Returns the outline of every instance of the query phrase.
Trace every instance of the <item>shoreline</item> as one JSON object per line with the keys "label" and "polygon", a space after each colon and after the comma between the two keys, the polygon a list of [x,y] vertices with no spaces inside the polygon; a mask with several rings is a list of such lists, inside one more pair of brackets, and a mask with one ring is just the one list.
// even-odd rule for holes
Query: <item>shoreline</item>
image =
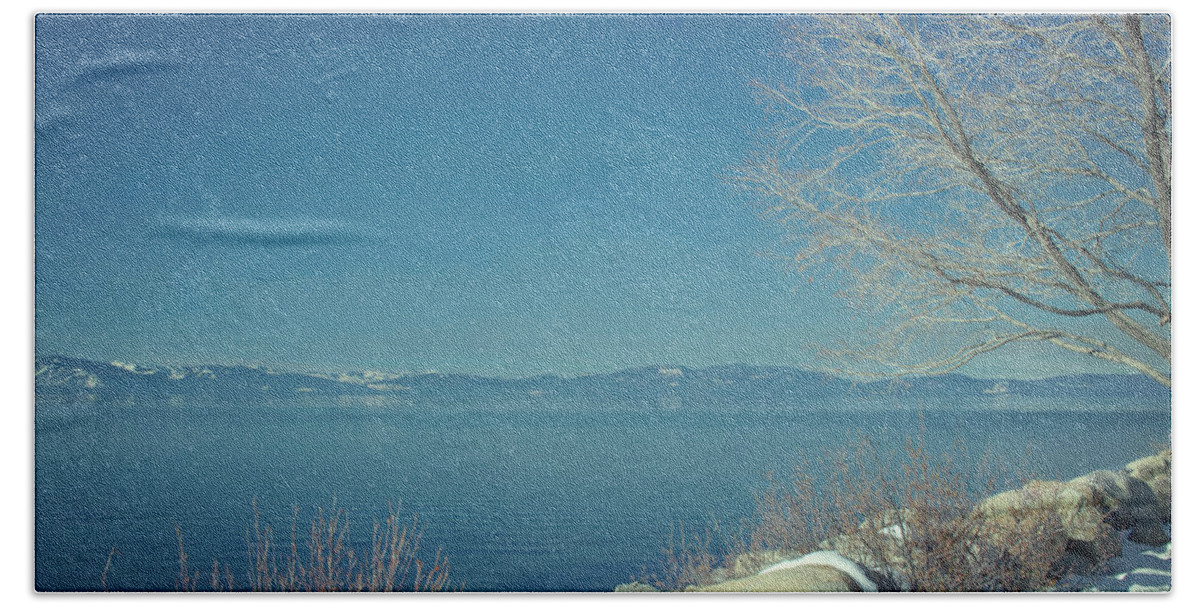
{"label": "shoreline", "polygon": [[[990,495],[961,514],[942,519],[923,504],[901,505],[840,530],[831,527],[816,548],[787,553],[772,549],[739,555],[732,563],[716,569],[716,576],[678,590],[702,592],[989,592],[1139,592],[1166,593],[1172,591],[1171,486],[1172,452],[1168,447],[1159,453],[1134,460],[1118,470],[1097,470],[1067,481],[1032,480],[1019,488]],[[648,585],[623,585],[614,591],[653,591]],[[760,564],[748,572],[740,563]]]}
{"label": "shoreline", "polygon": [[[1105,572],[1088,575],[1071,574],[1060,581],[1051,591],[1056,592],[1107,593],[1139,592],[1166,593],[1172,590],[1172,540],[1158,547],[1129,540],[1129,530],[1122,534],[1121,555],[1111,558],[1105,565]],[[1171,525],[1165,524],[1167,535],[1171,535]]]}

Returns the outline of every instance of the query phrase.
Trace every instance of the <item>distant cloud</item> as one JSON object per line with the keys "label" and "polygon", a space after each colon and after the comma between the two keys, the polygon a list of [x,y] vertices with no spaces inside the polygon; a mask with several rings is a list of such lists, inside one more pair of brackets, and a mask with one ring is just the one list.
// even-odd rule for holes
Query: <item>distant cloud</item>
{"label": "distant cloud", "polygon": [[365,235],[360,229],[341,221],[306,218],[295,218],[287,220],[234,218],[191,218],[162,222],[157,229],[160,234],[170,238],[180,238],[205,243],[239,245],[278,246],[340,244],[362,240]]}
{"label": "distant cloud", "polygon": [[79,66],[82,72],[80,77],[101,79],[142,74],[164,70],[179,70],[185,65],[180,61],[162,58],[157,52],[137,52],[127,50],[96,59],[82,61]]}

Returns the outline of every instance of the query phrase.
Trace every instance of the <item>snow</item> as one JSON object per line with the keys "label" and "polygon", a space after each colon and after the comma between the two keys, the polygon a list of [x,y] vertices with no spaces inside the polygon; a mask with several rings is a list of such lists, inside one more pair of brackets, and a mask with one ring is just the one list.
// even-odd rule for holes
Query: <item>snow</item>
{"label": "snow", "polygon": [[[1122,540],[1122,554],[1108,562],[1108,572],[1089,576],[1073,575],[1065,578],[1056,586],[1055,591],[1109,592],[1167,592],[1171,590],[1171,543],[1157,547],[1131,542],[1126,531]],[[1166,532],[1170,534],[1170,526],[1166,525]]]}

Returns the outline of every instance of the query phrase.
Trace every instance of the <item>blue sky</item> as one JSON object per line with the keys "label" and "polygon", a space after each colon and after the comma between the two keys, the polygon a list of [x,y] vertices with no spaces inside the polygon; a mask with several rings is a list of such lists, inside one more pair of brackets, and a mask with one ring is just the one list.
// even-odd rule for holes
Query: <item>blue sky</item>
{"label": "blue sky", "polygon": [[[571,375],[653,364],[700,366],[734,362],[807,366],[809,347],[851,332],[862,324],[828,286],[791,276],[759,255],[783,241],[781,229],[758,218],[750,197],[721,179],[751,151],[763,117],[748,81],[788,79],[777,16],[525,16],[255,17],[177,16],[51,16],[36,22],[36,351],[148,363],[261,363],[284,369],[438,370],[509,376],[553,372]],[[979,375],[1043,376],[1076,371],[1115,371],[1090,360],[1037,348],[993,356],[964,370]]]}

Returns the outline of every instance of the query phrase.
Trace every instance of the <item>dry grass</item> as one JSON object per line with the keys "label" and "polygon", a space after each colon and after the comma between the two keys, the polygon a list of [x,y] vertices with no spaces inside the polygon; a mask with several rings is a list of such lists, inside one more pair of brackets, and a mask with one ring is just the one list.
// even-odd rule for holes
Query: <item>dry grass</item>
{"label": "dry grass", "polygon": [[[290,533],[281,544],[274,527],[262,521],[256,500],[253,505],[253,522],[246,530],[247,550],[246,585],[240,585],[228,564],[222,565],[215,560],[207,577],[189,567],[182,531],[176,527],[180,569],[175,589],[185,591],[211,590],[216,591],[245,590],[267,592],[329,592],[352,591],[385,592],[396,591],[431,592],[450,591],[448,561],[439,548],[428,561],[421,558],[421,542],[424,529],[415,513],[409,522],[403,524],[397,507],[389,505],[387,517],[374,519],[370,545],[356,550],[351,544],[349,514],[338,506],[335,499],[330,509],[318,508],[305,531],[299,529],[299,511],[294,507]],[[208,578],[206,588],[201,585],[202,578]]]}
{"label": "dry grass", "polygon": [[[922,439],[910,439],[899,453],[881,454],[870,440],[861,436],[850,448],[828,453],[818,462],[801,460],[787,485],[771,480],[769,489],[757,497],[756,516],[736,533],[714,540],[720,529],[712,524],[703,536],[672,532],[672,540],[665,549],[664,574],[650,579],[659,589],[676,590],[747,576],[786,557],[830,548],[889,577],[896,588],[914,591],[1018,591],[1046,589],[1054,583],[1055,563],[1063,556],[1061,521],[1054,513],[1031,513],[1000,527],[981,516],[975,507],[981,499],[995,493],[1001,471],[989,470],[986,458],[971,472],[963,467],[969,460],[961,443],[949,453],[933,457]],[[712,546],[724,548],[722,559],[713,555]]]}
{"label": "dry grass", "polygon": [[105,565],[100,578],[101,589],[108,592],[108,576],[113,563],[114,557],[120,555],[116,548],[117,547],[112,547],[106,560]]}
{"label": "dry grass", "polygon": [[689,586],[707,584],[717,578],[716,569],[719,560],[713,546],[714,540],[719,534],[719,526],[714,522],[701,534],[693,533],[689,534],[681,523],[677,531],[673,526],[666,543],[662,548],[662,561],[659,571],[650,575],[650,584],[658,589],[681,590]]}

